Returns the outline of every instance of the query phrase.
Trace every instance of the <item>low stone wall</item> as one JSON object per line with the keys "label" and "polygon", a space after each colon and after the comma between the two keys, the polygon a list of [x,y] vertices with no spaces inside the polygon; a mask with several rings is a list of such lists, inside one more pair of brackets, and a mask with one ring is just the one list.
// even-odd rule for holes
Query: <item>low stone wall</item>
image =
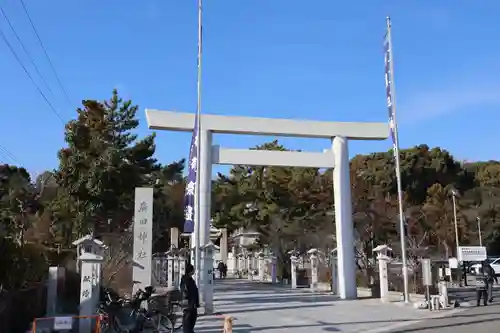
{"label": "low stone wall", "polygon": [[0,333],[25,333],[29,328],[34,318],[43,316],[46,305],[46,295],[47,291],[44,283],[40,283],[28,289],[17,291],[11,291],[0,293]]}
{"label": "low stone wall", "polygon": [[[403,293],[394,291],[389,291],[389,296],[391,301],[403,301]],[[357,288],[358,293],[358,297],[368,297],[372,296],[372,291],[368,288]],[[421,294],[410,293],[409,297],[411,302],[417,302],[425,300],[425,295]]]}
{"label": "low stone wall", "polygon": [[[358,287],[357,289],[358,297],[365,298],[372,297],[372,291],[368,288]],[[323,283],[319,282],[317,286],[317,291],[326,292],[331,292],[331,285],[328,283]],[[399,292],[389,291],[389,296],[391,301],[396,301],[403,300],[403,294]],[[419,302],[425,300],[425,295],[421,294],[413,294],[409,294],[411,302]]]}

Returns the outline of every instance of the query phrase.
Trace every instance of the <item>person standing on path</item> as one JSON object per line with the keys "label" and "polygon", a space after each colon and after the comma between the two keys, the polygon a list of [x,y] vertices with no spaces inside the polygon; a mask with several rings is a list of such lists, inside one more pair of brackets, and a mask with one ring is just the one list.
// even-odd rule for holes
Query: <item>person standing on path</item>
{"label": "person standing on path", "polygon": [[221,280],[224,276],[223,274],[224,268],[224,263],[221,261],[219,261],[217,268],[217,269],[219,272],[219,277]]}
{"label": "person standing on path", "polygon": [[223,278],[225,279],[227,276],[227,272],[228,268],[226,264],[226,263],[223,262]]}
{"label": "person standing on path", "polygon": [[488,298],[488,302],[492,303],[493,299],[493,282],[498,283],[498,281],[494,270],[490,264],[486,261],[482,261],[482,270],[487,273],[486,274],[488,277],[488,284],[487,288]]}
{"label": "person standing on path", "polygon": [[195,281],[193,280],[194,269],[193,265],[189,264],[186,267],[185,275],[181,279],[180,289],[183,295],[183,299],[187,304],[183,311],[183,333],[194,333],[194,329],[198,315],[197,310],[200,306],[199,301],[199,291]]}
{"label": "person standing on path", "polygon": [[483,302],[484,306],[486,306],[488,301],[488,292],[489,278],[485,264],[485,262],[483,262],[481,271],[476,275],[476,294],[477,306],[480,306],[481,298],[483,298]]}

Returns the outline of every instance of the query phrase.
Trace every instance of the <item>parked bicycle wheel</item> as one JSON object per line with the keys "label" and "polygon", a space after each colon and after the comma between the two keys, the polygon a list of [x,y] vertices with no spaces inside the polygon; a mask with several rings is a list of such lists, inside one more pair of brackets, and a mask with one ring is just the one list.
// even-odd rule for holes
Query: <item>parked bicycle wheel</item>
{"label": "parked bicycle wheel", "polygon": [[172,324],[175,330],[179,330],[182,327],[183,309],[179,303],[176,302],[171,304],[170,314]]}
{"label": "parked bicycle wheel", "polygon": [[175,332],[179,328],[176,328],[175,323],[175,317],[170,316],[166,316],[160,313],[159,313],[155,315],[154,319],[155,325],[155,329],[152,333],[171,333]]}
{"label": "parked bicycle wheel", "polygon": [[178,294],[178,290],[174,290],[162,295],[157,295],[152,297],[149,302],[150,309],[158,312],[154,315],[156,324],[154,326],[158,328],[158,332],[174,332],[182,328],[182,322],[183,310],[178,300],[180,296],[176,296],[176,291]]}

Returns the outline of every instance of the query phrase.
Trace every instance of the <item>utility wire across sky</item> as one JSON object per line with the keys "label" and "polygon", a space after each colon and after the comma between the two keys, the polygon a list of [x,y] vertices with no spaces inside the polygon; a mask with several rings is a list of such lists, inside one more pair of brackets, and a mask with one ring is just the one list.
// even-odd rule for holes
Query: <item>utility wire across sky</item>
{"label": "utility wire across sky", "polygon": [[[15,163],[19,163],[19,161],[16,156],[12,153],[6,148],[4,146],[0,145],[0,161],[2,163],[7,163],[9,159],[10,160]],[[5,158],[1,158],[2,156]]]}
{"label": "utility wire across sky", "polygon": [[53,94],[53,92],[48,83],[36,64],[33,58],[18,34],[15,28],[2,7],[0,7],[0,11],[3,16],[8,24],[25,53],[33,66],[40,77],[45,86],[50,93]]}
{"label": "utility wire across sky", "polygon": [[23,0],[19,0],[28,19],[30,23],[31,27],[35,34],[39,43],[40,47],[41,47],[54,75],[70,106],[72,105],[71,101],[67,92],[63,85],[61,80],[51,60],[39,34],[32,19],[26,6]]}
{"label": "utility wire across sky", "polygon": [[[65,120],[61,114],[54,106],[54,103],[49,99],[47,95],[40,87],[34,79],[33,76],[23,62],[21,58],[7,37],[4,31],[0,27],[0,37],[4,42],[35,88],[52,111],[63,124],[65,124]],[[29,51],[3,7],[0,6],[0,12],[20,45],[31,64],[34,68],[42,82],[46,91],[50,93],[51,97],[56,98],[54,91],[38,66],[34,59],[35,59]],[[41,48],[55,78],[70,108],[72,104],[68,94],[57,72],[31,16],[26,5],[23,0],[19,0],[20,3]],[[11,161],[15,163],[20,163],[16,156],[5,147],[0,144],[0,162],[7,162]]]}
{"label": "utility wire across sky", "polygon": [[45,101],[54,114],[58,117],[63,124],[65,124],[65,122],[63,118],[40,88],[35,81],[32,76],[22,62],[20,58],[6,37],[2,29],[0,27],[0,37],[5,43],[20,65],[38,92],[42,97]]}
{"label": "utility wire across sky", "polygon": [[[0,37],[5,43],[34,86],[51,110],[59,119],[65,125],[65,120],[55,107],[53,102],[47,96],[34,79],[32,75],[23,62],[21,58],[9,41],[4,31],[0,27]],[[33,66],[48,92],[54,97],[54,93],[45,77],[40,70],[27,48],[25,44],[19,35],[4,9],[0,6],[0,12],[12,31],[24,52]],[[23,0],[19,0],[28,19],[39,44],[43,51],[49,65],[58,83],[61,90],[65,96],[68,103],[71,107],[71,102],[68,95],[52,62],[27,8]]]}

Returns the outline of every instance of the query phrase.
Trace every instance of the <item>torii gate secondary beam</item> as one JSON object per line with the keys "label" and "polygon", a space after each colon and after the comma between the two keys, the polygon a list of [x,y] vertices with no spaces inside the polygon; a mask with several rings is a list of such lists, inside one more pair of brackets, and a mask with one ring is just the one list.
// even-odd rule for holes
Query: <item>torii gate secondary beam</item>
{"label": "torii gate secondary beam", "polygon": [[[337,250],[338,258],[339,292],[341,299],[355,299],[357,295],[355,272],[354,240],[348,146],[348,140],[386,140],[390,131],[387,123],[361,123],[323,122],[300,120],[244,117],[203,114],[201,120],[201,129],[199,133],[200,154],[199,159],[200,195],[199,199],[200,245],[208,244],[211,213],[211,180],[213,163],[314,167],[334,167],[333,172]],[[284,152],[257,150],[223,149],[212,146],[212,133],[219,133],[318,138],[328,138],[332,140],[332,150],[324,153]],[[145,110],[149,128],[153,129],[175,131],[193,131],[195,115],[168,111]],[[203,293],[210,304],[213,298],[211,288],[207,285],[207,291]],[[325,156],[333,158],[333,162],[326,160]],[[206,281],[206,277],[202,275],[202,281]]]}
{"label": "torii gate secondary beam", "polygon": [[213,146],[212,151],[212,164],[225,165],[243,165],[262,166],[295,167],[318,168],[334,168],[334,156],[331,150],[328,150],[323,153],[294,151],[282,151],[260,150],[238,149],[225,149],[218,146]]}

